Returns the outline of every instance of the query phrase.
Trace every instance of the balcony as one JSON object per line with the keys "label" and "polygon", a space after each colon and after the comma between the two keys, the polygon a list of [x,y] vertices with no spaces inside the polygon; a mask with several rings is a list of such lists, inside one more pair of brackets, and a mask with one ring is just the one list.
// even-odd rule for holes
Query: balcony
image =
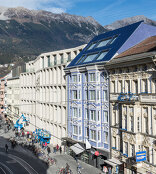
{"label": "balcony", "polygon": [[140,94],[139,98],[140,100],[140,102],[145,103],[151,103],[155,104],[156,102],[156,94]]}
{"label": "balcony", "polygon": [[149,93],[141,93],[137,95],[132,93],[127,93],[129,94],[125,93],[119,93],[121,94],[117,93],[111,93],[110,96],[110,101],[126,102],[132,102],[139,101],[143,103],[152,103],[152,104],[156,103],[156,95],[154,92],[153,94]]}
{"label": "balcony", "polygon": [[121,102],[128,101],[135,102],[133,101],[138,101],[139,98],[138,95],[134,94],[130,92],[128,93],[111,93],[110,96],[110,100],[113,101],[117,101]]}

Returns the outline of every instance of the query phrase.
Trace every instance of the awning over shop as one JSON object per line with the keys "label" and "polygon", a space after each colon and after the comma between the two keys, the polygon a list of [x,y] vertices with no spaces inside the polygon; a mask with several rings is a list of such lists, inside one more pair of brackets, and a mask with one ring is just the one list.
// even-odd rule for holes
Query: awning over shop
{"label": "awning over shop", "polygon": [[69,148],[72,149],[75,153],[77,155],[81,153],[85,150],[79,143],[77,143],[73,145]]}
{"label": "awning over shop", "polygon": [[115,158],[110,158],[112,159],[104,160],[104,162],[114,167],[114,166],[118,165],[121,165],[122,164],[119,160]]}

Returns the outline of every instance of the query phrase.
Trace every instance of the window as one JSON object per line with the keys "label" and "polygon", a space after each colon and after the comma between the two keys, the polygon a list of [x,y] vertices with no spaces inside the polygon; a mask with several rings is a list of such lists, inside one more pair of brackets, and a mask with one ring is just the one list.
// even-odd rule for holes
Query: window
{"label": "window", "polygon": [[114,93],[115,93],[115,81],[112,81],[111,84],[111,92]]}
{"label": "window", "polygon": [[90,90],[90,100],[95,100],[96,99],[96,95],[95,90]]}
{"label": "window", "polygon": [[94,121],[96,121],[96,111],[94,110],[92,110],[90,111],[91,117],[90,119]]}
{"label": "window", "polygon": [[148,108],[143,108],[143,112],[144,120],[144,132],[148,134]]}
{"label": "window", "polygon": [[119,93],[123,92],[122,81],[121,79],[119,82],[118,89],[118,91]]}
{"label": "window", "polygon": [[81,75],[78,75],[79,79],[79,82],[81,82]]}
{"label": "window", "polygon": [[105,89],[104,92],[104,101],[107,101],[108,99],[107,95],[107,91]]}
{"label": "window", "polygon": [[93,49],[93,47],[97,44],[95,43],[91,43],[89,47],[86,49],[89,50]]}
{"label": "window", "polygon": [[85,113],[86,119],[89,119],[89,114],[88,109],[85,109]]}
{"label": "window", "polygon": [[50,66],[50,56],[47,56],[48,66],[49,68]]}
{"label": "window", "polygon": [[127,115],[122,116],[124,117],[124,123],[123,127],[126,131],[127,129]]}
{"label": "window", "polygon": [[73,117],[77,117],[78,115],[78,113],[77,108],[73,108]]}
{"label": "window", "polygon": [[71,53],[67,53],[67,61],[70,62],[71,60]]}
{"label": "window", "polygon": [[91,138],[92,140],[96,140],[96,131],[95,130],[91,130]]}
{"label": "window", "polygon": [[72,77],[72,81],[75,82],[77,82],[77,75],[73,75]]}
{"label": "window", "polygon": [[131,144],[130,147],[131,155],[130,153],[131,157],[135,156],[135,145]]}
{"label": "window", "polygon": [[73,99],[78,99],[77,92],[77,90],[73,90]]}
{"label": "window", "polygon": [[79,91],[79,97],[78,95],[79,98],[77,99],[81,99],[81,91],[79,89],[78,93]]}
{"label": "window", "polygon": [[125,82],[125,92],[129,93],[130,91],[130,82],[131,81],[127,80]]}
{"label": "window", "polygon": [[63,64],[64,63],[63,54],[60,54],[61,60],[61,64]]}
{"label": "window", "polygon": [[58,64],[57,63],[57,58],[55,54],[54,56],[54,65]]}
{"label": "window", "polygon": [[105,132],[105,143],[108,143],[108,132]]}
{"label": "window", "polygon": [[130,125],[130,129],[133,133],[134,129],[134,117],[132,115],[130,118],[130,123],[131,127]]}
{"label": "window", "polygon": [[100,131],[98,131],[98,142],[100,139]]}
{"label": "window", "polygon": [[90,82],[95,82],[96,78],[95,80],[95,73],[91,73],[89,74],[90,76]]}
{"label": "window", "polygon": [[105,46],[113,39],[111,38],[109,39],[103,40],[99,42],[97,46],[96,45],[97,48]]}
{"label": "window", "polygon": [[104,122],[107,122],[108,124],[108,112],[106,111],[104,111]]}
{"label": "window", "polygon": [[113,120],[115,126],[117,122],[116,117],[116,110],[113,110]]}
{"label": "window", "polygon": [[113,141],[112,144],[115,149],[116,149],[116,137],[113,137]]}
{"label": "window", "polygon": [[79,135],[81,135],[81,126],[79,126]]}
{"label": "window", "polygon": [[44,57],[42,57],[42,68],[44,68]]}
{"label": "window", "polygon": [[138,94],[138,81],[136,79],[134,82],[134,93],[137,94]]}
{"label": "window", "polygon": [[97,90],[97,100],[100,100],[100,90]]}
{"label": "window", "polygon": [[149,163],[149,147],[145,147],[146,155],[146,159]]}
{"label": "window", "polygon": [[137,129],[139,133],[140,131],[140,119],[141,118],[137,117]]}
{"label": "window", "polygon": [[83,58],[87,55],[82,55],[76,63],[77,64],[81,63],[83,60]]}
{"label": "window", "polygon": [[86,72],[85,77],[85,81],[88,82],[88,74]]}
{"label": "window", "polygon": [[123,107],[123,119],[122,117],[123,121],[123,126],[122,124],[123,127],[122,128],[127,130],[127,107]]}
{"label": "window", "polygon": [[128,157],[128,143],[126,142],[124,142],[124,152]]}
{"label": "window", "polygon": [[144,117],[145,125],[145,133],[149,134],[148,133],[148,117]]}
{"label": "window", "polygon": [[84,63],[93,61],[97,55],[97,53],[88,55],[87,56],[82,62]]}
{"label": "window", "polygon": [[79,108],[79,117],[81,117],[81,108]]}
{"label": "window", "polygon": [[109,51],[107,51],[100,53],[100,55],[95,59],[98,60],[102,60],[104,57],[108,52]]}
{"label": "window", "polygon": [[85,99],[88,100],[88,90],[85,90]]}
{"label": "window", "polygon": [[89,137],[89,128],[86,128],[86,136]]}
{"label": "window", "polygon": [[74,129],[73,133],[76,135],[78,135],[78,126],[74,125],[73,127]]}
{"label": "window", "polygon": [[98,121],[100,121],[100,111],[96,111],[98,112]]}
{"label": "window", "polygon": [[148,93],[146,92],[148,92],[147,85],[147,79],[143,80],[142,92]]}

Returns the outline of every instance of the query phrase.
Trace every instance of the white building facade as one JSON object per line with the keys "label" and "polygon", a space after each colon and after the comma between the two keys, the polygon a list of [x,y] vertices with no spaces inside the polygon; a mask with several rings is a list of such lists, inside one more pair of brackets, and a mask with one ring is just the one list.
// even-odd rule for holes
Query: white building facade
{"label": "white building facade", "polygon": [[24,114],[28,118],[30,122],[28,129],[32,131],[36,128],[43,128],[51,132],[52,136],[51,139],[51,143],[54,145],[58,144],[61,145],[61,138],[66,136],[67,132],[67,122],[66,111],[67,107],[66,90],[66,79],[64,69],[69,62],[83,49],[85,45],[83,45],[78,47],[64,50],[56,51],[52,52],[44,53],[37,57],[37,59],[26,64],[26,72],[20,75],[20,97],[21,105],[20,112]]}
{"label": "white building facade", "polygon": [[19,77],[15,77],[13,78],[8,78],[7,81],[7,93],[6,97],[7,105],[7,116],[15,123],[19,115],[19,101],[20,103],[19,96],[20,91],[19,84]]}
{"label": "white building facade", "polygon": [[[135,55],[119,58],[113,60],[107,64],[110,72],[110,103],[111,135],[112,157],[117,158],[123,162],[123,172],[127,174],[144,173],[156,173],[156,113],[156,72],[155,63],[156,65],[155,53],[144,53]],[[137,156],[136,158],[137,153],[145,150],[146,156],[146,161],[136,162]]]}

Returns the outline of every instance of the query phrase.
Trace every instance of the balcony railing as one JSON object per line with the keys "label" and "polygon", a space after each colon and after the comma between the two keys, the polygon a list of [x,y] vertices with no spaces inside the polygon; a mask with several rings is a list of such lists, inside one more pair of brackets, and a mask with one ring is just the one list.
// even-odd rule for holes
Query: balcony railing
{"label": "balcony railing", "polygon": [[117,93],[111,93],[110,96],[110,100],[113,101],[117,101],[121,102],[126,101],[139,101],[145,103],[156,103],[156,94],[154,93],[150,94],[152,93],[142,93],[135,95],[137,94],[127,93],[129,94],[125,93],[119,93],[121,94]]}
{"label": "balcony railing", "polygon": [[140,97],[140,102],[147,103],[156,103],[156,94],[144,94],[140,95],[139,99]]}

